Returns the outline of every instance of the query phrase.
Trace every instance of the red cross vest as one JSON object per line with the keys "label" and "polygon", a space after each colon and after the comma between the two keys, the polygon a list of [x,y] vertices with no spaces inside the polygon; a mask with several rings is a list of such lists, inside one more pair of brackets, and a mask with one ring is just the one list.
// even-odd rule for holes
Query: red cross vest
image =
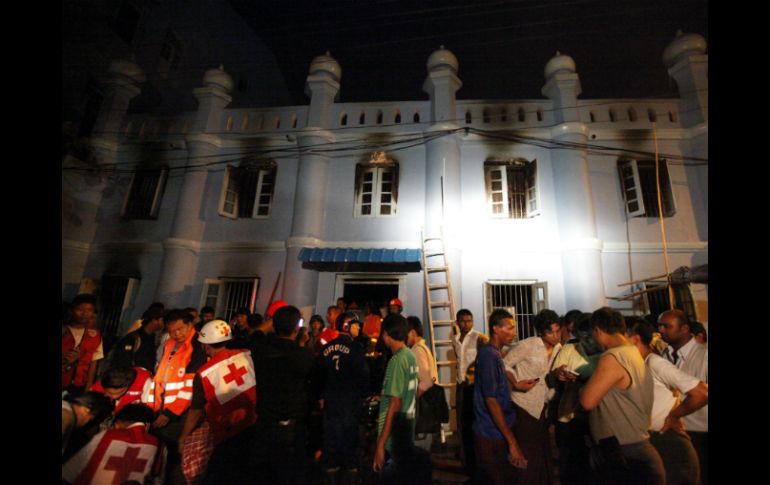
{"label": "red cross vest", "polygon": [[[101,337],[98,329],[89,328],[85,328],[81,341],[78,347],[80,352],[80,357],[76,363],[70,368],[62,371],[62,389],[67,388],[70,384],[81,387],[86,384],[88,369],[94,354],[101,342]],[[66,353],[75,348],[75,339],[68,326],[63,327],[62,340],[62,359]]]}
{"label": "red cross vest", "polygon": [[[128,404],[135,403],[147,404],[149,397],[152,381],[152,374],[146,369],[139,367],[133,367],[136,372],[136,377],[133,382],[129,387],[125,394],[116,400],[113,415]],[[89,390],[97,392],[104,393],[104,389],[100,379]]]}
{"label": "red cross vest", "polygon": [[186,371],[192,357],[193,349],[192,339],[197,337],[197,332],[191,330],[185,341],[180,345],[172,358],[171,353],[177,342],[170,338],[165,344],[164,351],[155,374],[151,383],[151,388],[148,395],[147,404],[157,412],[163,408],[180,417],[189,407],[192,399],[193,374]]}
{"label": "red cross vest", "polygon": [[256,382],[254,369],[250,351],[246,350],[225,349],[212,356],[209,361],[200,368],[198,372],[200,376],[206,400],[205,411],[212,430],[215,445],[234,436],[256,422]]}
{"label": "red cross vest", "polygon": [[149,483],[150,479],[157,477],[163,478],[166,452],[164,445],[154,436],[147,432],[144,423],[135,423],[124,429],[111,429],[100,432],[83,448],[70,458],[62,468],[62,479],[77,485],[92,485],[121,484],[131,480],[140,483]]}

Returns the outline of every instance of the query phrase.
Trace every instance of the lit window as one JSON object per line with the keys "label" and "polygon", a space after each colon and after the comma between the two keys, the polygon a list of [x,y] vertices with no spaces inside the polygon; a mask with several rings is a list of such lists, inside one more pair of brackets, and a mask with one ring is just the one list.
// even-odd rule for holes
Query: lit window
{"label": "lit window", "polygon": [[538,197],[537,161],[529,162],[525,160],[512,160],[510,161],[487,161],[484,165],[487,200],[491,216],[498,218],[529,218],[540,214],[540,207]]}
{"label": "lit window", "polygon": [[363,217],[395,216],[398,194],[398,164],[385,156],[384,152],[376,152],[367,163],[357,164],[356,172],[355,216]]}

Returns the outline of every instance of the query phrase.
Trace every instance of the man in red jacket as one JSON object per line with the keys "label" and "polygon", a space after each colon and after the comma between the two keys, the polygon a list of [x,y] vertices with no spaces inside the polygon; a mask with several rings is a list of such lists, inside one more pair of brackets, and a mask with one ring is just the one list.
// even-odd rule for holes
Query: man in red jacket
{"label": "man in red jacket", "polygon": [[209,423],[215,447],[209,462],[206,483],[246,483],[248,460],[244,461],[241,451],[250,444],[256,420],[256,379],[250,350],[240,349],[228,349],[225,344],[232,339],[230,326],[222,320],[213,320],[203,326],[198,337],[210,360],[200,368],[194,377],[192,403],[179,442],[183,446],[186,439],[205,418]]}
{"label": "man in red jacket", "polygon": [[124,483],[161,484],[164,470],[166,453],[162,442],[148,432],[149,423],[153,420],[153,411],[143,404],[129,404],[116,415],[116,421],[113,428],[101,432],[94,436],[88,444],[69,459],[62,469],[62,482],[78,485],[96,485],[114,483]]}
{"label": "man in red jacket", "polygon": [[62,326],[62,382],[61,389],[66,390],[71,394],[78,394],[87,389],[94,383],[96,375],[97,361],[104,357],[101,335],[97,329],[87,326],[95,315],[96,298],[89,294],[79,294],[73,300],[71,306],[69,324]]}
{"label": "man in red jacket", "polygon": [[146,404],[148,400],[152,379],[151,373],[147,370],[141,367],[120,367],[118,368],[111,368],[105,372],[101,379],[95,383],[90,390],[104,394],[114,402],[114,414],[118,413],[125,406],[132,403],[137,403]]}

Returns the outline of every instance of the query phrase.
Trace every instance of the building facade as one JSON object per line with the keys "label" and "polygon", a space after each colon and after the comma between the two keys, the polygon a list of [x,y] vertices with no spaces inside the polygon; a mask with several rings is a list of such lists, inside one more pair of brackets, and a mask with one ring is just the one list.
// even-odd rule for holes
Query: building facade
{"label": "building facade", "polygon": [[[520,337],[529,336],[528,319],[540,309],[591,311],[607,304],[632,315],[652,311],[651,291],[634,298],[625,297],[656,284],[618,285],[708,262],[708,126],[706,42],[699,34],[681,34],[667,48],[662,58],[681,95],[675,99],[578,99],[582,89],[575,61],[559,53],[545,65],[542,99],[485,101],[457,99],[462,86],[458,59],[443,46],[429,57],[423,88],[429,100],[396,102],[336,103],[343,77],[341,66],[327,53],[312,60],[306,82],[309,105],[270,107],[232,107],[234,80],[225,68],[209,69],[192,92],[198,109],[166,114],[129,112],[129,102],[141,94],[144,72],[134,61],[122,60],[111,63],[107,92],[87,143],[89,163],[67,154],[64,175],[91,211],[74,209],[80,222],[76,228],[64,220],[62,284],[63,299],[88,290],[111,294],[113,320],[119,333],[153,301],[162,301],[169,307],[214,305],[222,316],[244,303],[262,313],[271,299],[282,298],[309,314],[322,313],[339,298],[369,293],[399,295],[408,314],[426,317],[425,288],[419,255],[423,235],[442,235],[448,250],[456,308],[471,308],[480,331],[493,307],[513,308],[520,322]],[[677,288],[675,300],[701,321],[708,322],[707,285],[693,284]],[[664,263],[661,218],[664,224],[669,270]]]}

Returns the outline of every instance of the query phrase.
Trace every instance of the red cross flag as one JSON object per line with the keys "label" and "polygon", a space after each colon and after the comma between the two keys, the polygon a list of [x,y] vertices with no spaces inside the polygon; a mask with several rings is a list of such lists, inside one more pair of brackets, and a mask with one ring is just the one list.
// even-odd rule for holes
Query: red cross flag
{"label": "red cross flag", "polygon": [[243,352],[232,356],[207,369],[201,373],[201,377],[208,380],[214,388],[219,403],[223,405],[240,394],[256,385],[256,381],[252,361],[247,353]]}

